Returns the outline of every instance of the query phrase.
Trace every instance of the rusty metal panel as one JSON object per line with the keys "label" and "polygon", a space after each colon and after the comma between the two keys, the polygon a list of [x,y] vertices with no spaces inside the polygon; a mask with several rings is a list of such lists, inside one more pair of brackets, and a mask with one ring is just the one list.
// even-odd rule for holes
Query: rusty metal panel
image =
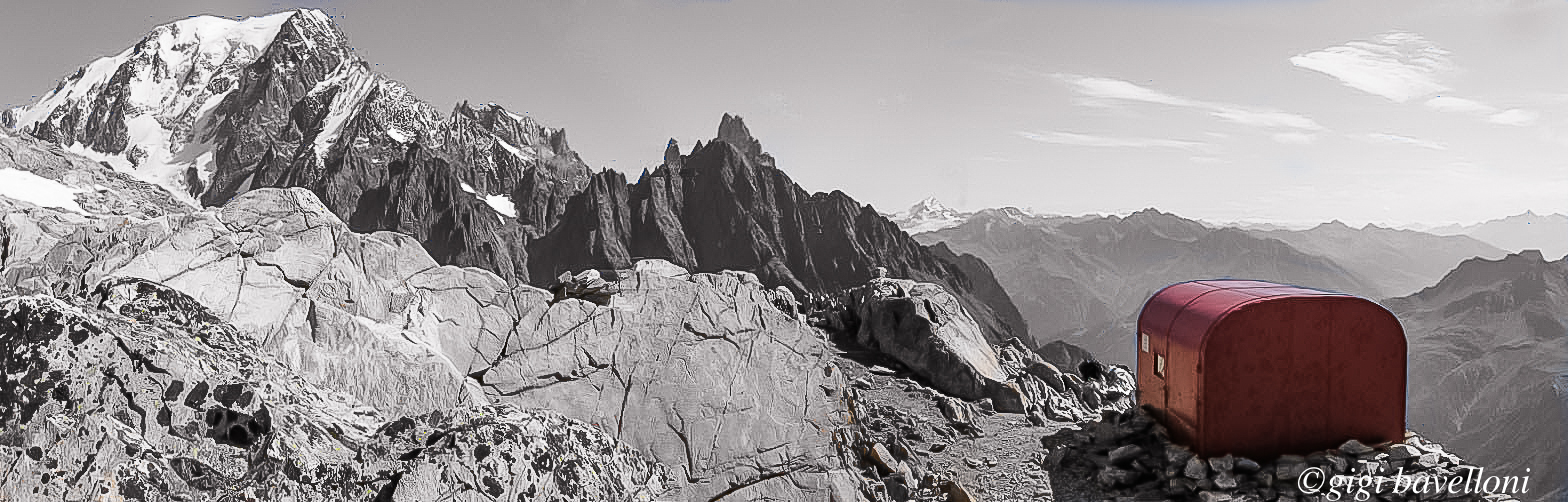
{"label": "rusty metal panel", "polygon": [[[1211,280],[1180,283],[1166,288],[1147,301],[1138,322],[1138,378],[1141,402],[1153,408],[1175,439],[1206,455],[1241,454],[1262,459],[1285,453],[1331,448],[1352,437],[1371,443],[1400,439],[1404,429],[1405,340],[1397,319],[1376,303],[1349,295],[1259,281]],[[1156,371],[1162,358],[1164,373]]]}

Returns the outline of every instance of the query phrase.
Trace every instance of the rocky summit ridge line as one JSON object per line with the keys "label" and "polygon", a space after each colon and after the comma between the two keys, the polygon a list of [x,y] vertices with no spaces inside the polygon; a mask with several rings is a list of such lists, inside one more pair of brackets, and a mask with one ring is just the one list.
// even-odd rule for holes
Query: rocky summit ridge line
{"label": "rocky summit ridge line", "polygon": [[754,272],[769,286],[785,285],[799,293],[826,293],[859,284],[879,265],[899,275],[942,283],[972,309],[993,343],[1026,333],[1023,319],[987,270],[958,266],[919,245],[873,210],[840,192],[809,194],[783,174],[738,117],[725,115],[715,139],[683,156],[672,143],[663,164],[632,184],[613,171],[594,173],[568,145],[563,129],[545,127],[498,105],[461,103],[445,116],[398,83],[372,71],[326,14],[303,9],[238,21],[203,15],[159,26],[131,48],[83,67],[34,104],[3,112],[0,125],[60,145],[170,190],[188,203],[215,206],[258,187],[307,188],[356,231],[392,230],[414,236],[439,263],[486,268],[509,281],[546,285],[564,270],[627,267],[633,258],[663,258],[694,270],[734,269]]}

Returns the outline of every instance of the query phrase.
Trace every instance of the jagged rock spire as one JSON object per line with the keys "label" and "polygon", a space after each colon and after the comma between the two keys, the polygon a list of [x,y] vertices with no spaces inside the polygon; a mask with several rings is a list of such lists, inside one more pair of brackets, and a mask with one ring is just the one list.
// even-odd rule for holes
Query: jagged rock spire
{"label": "jagged rock spire", "polygon": [[740,116],[726,113],[721,119],[716,140],[723,141],[735,146],[749,156],[756,156],[762,153],[760,144],[750,133]]}
{"label": "jagged rock spire", "polygon": [[678,169],[681,162],[681,153],[677,139],[671,138],[668,142],[664,157],[664,164],[667,168],[674,169]]}

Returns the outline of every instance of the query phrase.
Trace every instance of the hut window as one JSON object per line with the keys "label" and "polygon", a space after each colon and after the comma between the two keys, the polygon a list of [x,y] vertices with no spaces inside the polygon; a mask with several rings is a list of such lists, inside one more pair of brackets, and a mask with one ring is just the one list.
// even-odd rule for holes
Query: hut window
{"label": "hut window", "polygon": [[1164,377],[1165,375],[1165,358],[1161,355],[1156,354],[1155,367],[1155,372],[1157,376]]}

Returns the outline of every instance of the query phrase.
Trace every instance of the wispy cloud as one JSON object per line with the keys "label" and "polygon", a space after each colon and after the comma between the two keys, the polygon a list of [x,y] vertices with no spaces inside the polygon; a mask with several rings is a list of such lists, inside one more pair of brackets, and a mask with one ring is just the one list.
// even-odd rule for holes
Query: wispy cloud
{"label": "wispy cloud", "polygon": [[1425,106],[1439,111],[1463,113],[1484,114],[1492,114],[1499,110],[1495,107],[1478,101],[1450,96],[1438,96],[1424,102]]}
{"label": "wispy cloud", "polygon": [[1283,144],[1298,145],[1305,145],[1314,143],[1318,139],[1316,134],[1302,133],[1298,132],[1275,133],[1270,137],[1275,141]]}
{"label": "wispy cloud", "polygon": [[992,155],[982,155],[984,156],[972,157],[971,160],[980,162],[999,163],[1013,163],[1020,162],[1019,160],[1011,157]]}
{"label": "wispy cloud", "polygon": [[1121,80],[1108,78],[1065,74],[1058,74],[1056,77],[1066,82],[1082,95],[1086,97],[1119,100],[1138,101],[1184,107],[1203,107],[1203,103],[1196,100],[1180,97]]}
{"label": "wispy cloud", "polygon": [[1366,135],[1367,139],[1376,142],[1384,143],[1403,144],[1436,150],[1447,150],[1448,148],[1445,144],[1406,136],[1383,133],[1371,133]]}
{"label": "wispy cloud", "polygon": [[1493,123],[1514,126],[1527,126],[1533,124],[1538,117],[1536,112],[1516,108],[1503,111],[1489,116],[1488,121]]}
{"label": "wispy cloud", "polygon": [[1242,125],[1253,127],[1315,131],[1322,130],[1322,126],[1306,116],[1277,110],[1250,107],[1228,103],[1205,101],[1175,95],[1117,79],[1069,74],[1056,74],[1055,77],[1066,83],[1081,96],[1091,100],[1140,102],[1201,110],[1217,118]]}
{"label": "wispy cloud", "polygon": [[1291,57],[1290,62],[1299,67],[1323,73],[1339,80],[1347,86],[1400,103],[1447,90],[1441,79],[1453,69],[1448,52],[1415,33],[1396,31],[1380,35],[1369,41],[1353,41],[1340,45]]}
{"label": "wispy cloud", "polygon": [[1128,137],[1110,137],[1068,132],[1052,131],[1040,132],[1016,131],[1018,136],[1038,142],[1067,145],[1102,147],[1141,148],[1167,148],[1191,151],[1208,151],[1212,146],[1206,143],[1182,140],[1154,138]]}
{"label": "wispy cloud", "polygon": [[1217,117],[1240,124],[1249,126],[1271,128],[1290,128],[1314,131],[1323,129],[1323,127],[1307,117],[1300,115],[1285,112],[1236,108],[1222,108],[1212,110],[1211,113]]}
{"label": "wispy cloud", "polygon": [[1515,108],[1501,110],[1497,107],[1481,102],[1473,100],[1448,96],[1438,96],[1425,102],[1426,106],[1440,111],[1462,113],[1485,116],[1488,122],[1504,125],[1524,127],[1534,124],[1539,117],[1537,112],[1525,109]]}

